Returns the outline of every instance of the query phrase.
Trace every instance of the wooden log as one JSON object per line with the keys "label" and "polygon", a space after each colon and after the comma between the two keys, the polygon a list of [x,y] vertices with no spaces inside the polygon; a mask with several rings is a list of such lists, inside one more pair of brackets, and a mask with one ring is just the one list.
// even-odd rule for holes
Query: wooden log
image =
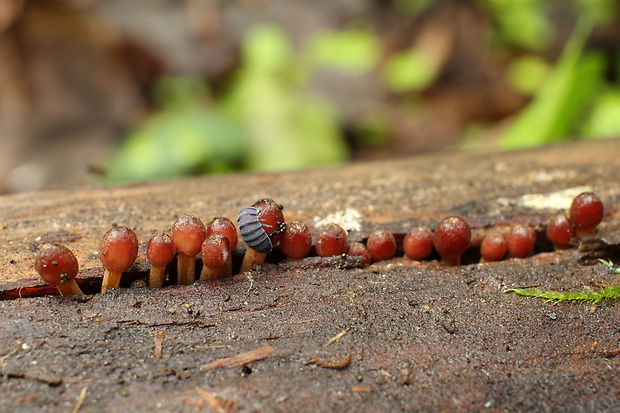
{"label": "wooden log", "polygon": [[[350,165],[337,168],[279,174],[218,176],[111,188],[87,188],[0,197],[0,292],[38,284],[32,265],[37,245],[46,240],[65,242],[79,257],[82,282],[96,282],[103,272],[96,254],[101,237],[113,223],[133,227],[144,246],[151,235],[164,231],[183,213],[193,214],[208,222],[214,215],[234,218],[238,210],[267,195],[285,206],[285,219],[306,222],[314,233],[320,220],[342,220],[352,227],[351,240],[362,240],[375,228],[387,228],[401,237],[413,224],[433,225],[448,214],[462,214],[476,229],[516,220],[542,226],[548,217],[567,207],[575,191],[592,190],[604,200],[608,212],[597,233],[578,249],[542,253],[530,258],[447,268],[432,262],[418,264],[401,257],[362,269],[343,269],[338,265],[267,265],[254,272],[227,279],[159,289],[126,288],[81,299],[54,296],[0,301],[0,367],[4,378],[0,411],[49,409],[65,410],[88,388],[81,405],[83,410],[168,411],[192,410],[207,405],[216,409],[305,411],[362,410],[393,411],[570,410],[577,406],[606,411],[620,409],[614,378],[619,362],[617,324],[620,306],[613,301],[597,307],[581,303],[558,304],[504,293],[507,288],[533,287],[562,290],[579,290],[617,284],[617,275],[588,256],[613,258],[620,240],[620,222],[616,209],[620,196],[620,141],[613,140],[573,144],[521,152],[486,155],[440,154]],[[207,370],[200,367],[268,345],[276,349],[269,357],[236,368]],[[147,271],[143,260],[136,269]]]}

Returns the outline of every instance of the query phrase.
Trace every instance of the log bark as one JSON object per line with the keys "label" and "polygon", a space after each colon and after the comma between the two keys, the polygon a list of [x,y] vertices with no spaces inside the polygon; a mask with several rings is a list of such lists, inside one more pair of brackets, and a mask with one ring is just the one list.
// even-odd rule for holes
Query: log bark
{"label": "log bark", "polygon": [[[573,302],[553,303],[504,293],[505,289],[527,287],[573,291],[618,284],[618,276],[595,260],[599,257],[619,260],[620,221],[616,207],[620,198],[620,140],[578,143],[521,152],[478,155],[451,153],[353,164],[342,167],[280,174],[241,174],[139,184],[123,187],[84,188],[0,197],[0,370],[3,387],[0,411],[35,410],[65,411],[80,400],[80,411],[193,411],[201,409],[219,411],[343,411],[477,411],[481,410],[618,411],[620,402],[614,378],[620,365],[619,304],[612,300],[595,306]],[[540,236],[547,218],[567,208],[573,195],[588,189],[598,194],[606,205],[606,215],[597,232],[572,249],[555,252],[541,240],[533,257],[475,265],[475,250],[462,266],[446,268],[433,261],[416,263],[400,257],[359,270],[338,259],[281,264],[277,257],[253,271],[227,279],[159,289],[125,288],[130,281],[146,277],[145,246],[150,236],[167,230],[181,214],[190,213],[208,222],[214,216],[236,217],[237,210],[267,196],[284,205],[285,219],[305,222],[316,234],[318,222],[347,218],[351,241],[361,241],[377,228],[387,228],[401,238],[413,225],[433,225],[451,213],[464,216],[477,232],[497,223],[524,222],[536,226]],[[82,267],[77,281],[85,291],[95,291],[103,273],[97,254],[100,238],[113,223],[134,228],[142,244],[138,262],[120,289],[81,298],[59,296],[38,281],[32,266],[38,245],[46,241],[64,242],[75,252]],[[248,353],[267,346],[271,352],[242,365],[204,370],[205,365]],[[13,299],[26,290],[31,298]]]}

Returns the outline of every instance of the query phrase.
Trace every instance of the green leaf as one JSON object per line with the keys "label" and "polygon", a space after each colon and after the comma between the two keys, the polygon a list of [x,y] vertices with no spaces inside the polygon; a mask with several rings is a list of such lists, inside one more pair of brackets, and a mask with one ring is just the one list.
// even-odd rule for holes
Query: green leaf
{"label": "green leaf", "polygon": [[620,137],[620,90],[609,90],[594,101],[594,106],[589,117],[584,123],[581,135],[589,138],[601,138]]}
{"label": "green leaf", "polygon": [[379,43],[376,35],[356,28],[351,28],[337,32],[328,32],[320,33],[312,37],[307,46],[306,53],[306,57],[310,63],[320,67],[335,69],[351,73],[365,73],[373,69],[377,64],[379,59],[380,49]]}
{"label": "green leaf", "polygon": [[586,55],[582,55],[582,49],[591,29],[589,24],[581,22],[576,28],[556,65],[529,105],[520,112],[501,137],[500,144],[504,149],[515,149],[536,146],[555,142],[565,138],[575,123],[575,118],[578,113],[583,110],[589,99],[596,91],[600,85],[604,69],[604,60],[601,55],[591,53]]}
{"label": "green leaf", "polygon": [[543,59],[537,56],[531,55],[526,55],[515,59],[509,66],[507,74],[508,80],[512,87],[520,93],[527,96],[534,94],[543,83],[550,70],[550,65]]}
{"label": "green leaf", "polygon": [[406,92],[423,90],[434,82],[438,72],[437,68],[433,61],[423,53],[417,50],[405,50],[392,55],[385,65],[383,72],[383,77],[387,85],[392,91],[399,92]]}

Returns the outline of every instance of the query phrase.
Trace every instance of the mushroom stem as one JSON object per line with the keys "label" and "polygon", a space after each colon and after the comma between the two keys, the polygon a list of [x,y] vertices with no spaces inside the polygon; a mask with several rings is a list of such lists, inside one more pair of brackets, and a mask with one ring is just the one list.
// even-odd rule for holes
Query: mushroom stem
{"label": "mushroom stem", "polygon": [[150,288],[162,288],[164,282],[165,276],[165,272],[166,266],[159,266],[151,265],[150,267],[148,284]]}
{"label": "mushroom stem", "polygon": [[459,255],[460,256],[448,257],[442,257],[442,262],[447,266],[459,266],[461,262],[461,256]]}
{"label": "mushroom stem", "polygon": [[221,268],[213,267],[209,267],[205,265],[204,265],[201,272],[200,276],[200,280],[214,280],[220,278],[219,275]]}
{"label": "mushroom stem", "polygon": [[219,269],[218,277],[216,278],[220,279],[229,278],[232,276],[232,254],[233,253],[229,254],[224,265]]}
{"label": "mushroom stem", "polygon": [[82,291],[78,285],[75,280],[72,279],[57,285],[56,286],[59,292],[62,296],[73,295],[83,295]]}
{"label": "mushroom stem", "polygon": [[195,279],[195,270],[196,260],[195,256],[191,256],[181,252],[178,252],[178,267],[177,276],[178,278],[177,283],[180,285],[190,285],[194,283]]}
{"label": "mushroom stem", "polygon": [[579,238],[583,236],[592,234],[595,232],[596,228],[597,227],[587,228],[583,228],[577,227],[575,230],[576,237]]}
{"label": "mushroom stem", "polygon": [[105,269],[102,282],[101,294],[106,293],[109,288],[119,288],[122,274],[122,272]]}
{"label": "mushroom stem", "polygon": [[267,254],[258,252],[253,249],[248,247],[244,256],[241,267],[239,272],[241,273],[250,271],[254,265],[261,264],[265,262]]}

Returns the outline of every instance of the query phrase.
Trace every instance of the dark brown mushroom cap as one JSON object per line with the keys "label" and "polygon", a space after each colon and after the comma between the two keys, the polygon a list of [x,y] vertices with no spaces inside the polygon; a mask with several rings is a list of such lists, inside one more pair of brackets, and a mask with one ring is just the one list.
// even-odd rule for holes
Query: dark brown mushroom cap
{"label": "dark brown mushroom cap", "polygon": [[49,243],[42,246],[35,260],[34,268],[44,281],[56,285],[62,284],[73,279],[77,276],[79,269],[79,265],[77,259],[74,254],[70,249],[63,245],[55,243]]}
{"label": "dark brown mushroom cap", "polygon": [[99,256],[102,263],[105,268],[110,271],[123,272],[130,268],[134,263],[136,259],[138,251],[138,240],[134,231],[127,227],[123,226],[118,226],[112,228],[105,233],[102,240],[99,252]]}

